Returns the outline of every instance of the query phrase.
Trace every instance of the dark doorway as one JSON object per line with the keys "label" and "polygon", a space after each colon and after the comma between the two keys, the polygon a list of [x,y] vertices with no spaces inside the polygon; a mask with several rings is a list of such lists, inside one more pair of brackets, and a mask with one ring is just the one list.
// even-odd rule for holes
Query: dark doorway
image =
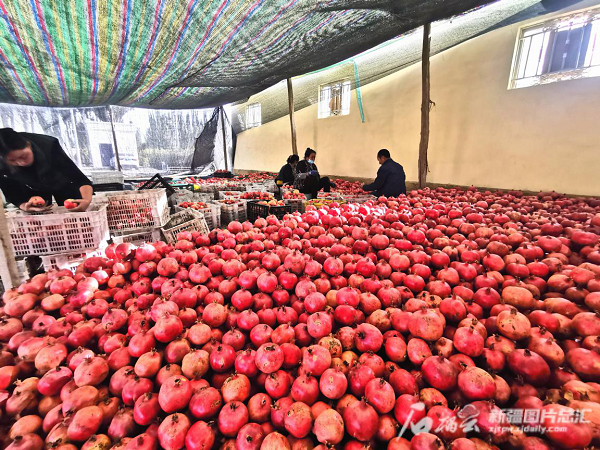
{"label": "dark doorway", "polygon": [[113,145],[109,143],[100,143],[99,146],[100,150],[102,167],[109,167],[115,170],[114,161],[114,156]]}

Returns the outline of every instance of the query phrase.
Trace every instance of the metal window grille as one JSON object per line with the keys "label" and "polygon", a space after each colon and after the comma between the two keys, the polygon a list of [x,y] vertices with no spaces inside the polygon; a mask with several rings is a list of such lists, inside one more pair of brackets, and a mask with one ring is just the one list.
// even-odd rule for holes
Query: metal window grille
{"label": "metal window grille", "polygon": [[246,127],[249,128],[257,127],[261,125],[261,103],[255,103],[247,106],[246,115]]}
{"label": "metal window grille", "polygon": [[351,93],[351,81],[341,81],[333,83],[319,86],[319,103],[318,118],[324,118],[334,116],[347,115],[350,113]]}
{"label": "metal window grille", "polygon": [[532,26],[521,29],[516,49],[510,85],[510,89],[519,88],[565,80],[600,76],[600,7],[566,16],[560,17]]}

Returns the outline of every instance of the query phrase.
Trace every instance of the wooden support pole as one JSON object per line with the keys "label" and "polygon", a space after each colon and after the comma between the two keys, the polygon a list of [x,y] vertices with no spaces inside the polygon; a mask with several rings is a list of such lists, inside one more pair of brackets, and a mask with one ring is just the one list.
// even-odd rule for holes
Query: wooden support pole
{"label": "wooden support pole", "polygon": [[119,155],[118,148],[117,139],[114,124],[112,112],[112,107],[108,106],[110,120],[112,133],[115,156],[118,171],[122,171]]}
{"label": "wooden support pole", "polygon": [[421,138],[419,148],[418,173],[419,188],[425,187],[427,181],[428,165],[428,159],[427,154],[428,150],[430,126],[430,109],[431,105],[430,92],[430,44],[431,40],[430,35],[431,27],[431,23],[425,23],[424,28],[422,62],[422,95],[421,118]]}
{"label": "wooden support pole", "polygon": [[21,281],[13,249],[11,237],[9,232],[7,220],[2,197],[0,194],[0,237],[1,245],[0,252],[2,258],[0,272],[5,291],[19,285]]}
{"label": "wooden support pole", "polygon": [[222,105],[220,108],[220,120],[222,124],[222,136],[223,148],[225,164],[225,170],[229,172],[228,163],[228,156],[227,147],[226,132],[224,116],[224,108]]}
{"label": "wooden support pole", "polygon": [[291,129],[292,151],[294,155],[298,155],[295,124],[294,115],[294,105],[293,90],[292,81],[290,77],[287,80],[288,93],[289,107],[289,113]]}

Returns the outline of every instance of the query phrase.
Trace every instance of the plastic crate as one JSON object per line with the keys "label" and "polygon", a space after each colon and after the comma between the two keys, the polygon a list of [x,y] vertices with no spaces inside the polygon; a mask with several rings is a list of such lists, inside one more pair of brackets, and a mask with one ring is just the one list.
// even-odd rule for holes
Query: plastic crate
{"label": "plastic crate", "polygon": [[25,282],[31,278],[29,271],[29,268],[25,259],[20,259],[22,260],[16,260],[16,262],[18,274],[19,279],[12,282],[16,284],[16,286]]}
{"label": "plastic crate", "polygon": [[209,234],[209,228],[205,219],[202,214],[200,214],[194,210],[183,210],[173,215],[167,224],[161,229],[167,243],[174,244],[177,240],[177,235],[182,232],[187,231],[194,231],[199,232],[202,234]]}
{"label": "plastic crate", "polygon": [[[214,201],[220,206],[221,212],[221,226],[225,226],[231,222],[236,221],[243,222],[247,220],[247,201],[242,200],[238,200],[234,203],[229,204],[224,202],[224,200]],[[231,199],[224,199],[227,200],[233,200]]]}
{"label": "plastic crate", "polygon": [[214,195],[211,193],[205,193],[179,190],[169,198],[169,204],[175,206],[182,202],[186,201],[193,202],[204,202],[206,203],[214,200]]}
{"label": "plastic crate", "polygon": [[278,188],[274,180],[268,180],[263,183],[263,184],[265,188],[267,191],[268,192],[274,193],[277,192]]}
{"label": "plastic crate", "polygon": [[210,230],[221,227],[221,205],[215,200],[213,200],[212,203],[207,203],[207,207],[199,209],[191,208],[185,208],[178,206],[173,207],[176,214],[183,211],[192,211],[202,213]]}
{"label": "plastic crate", "polygon": [[241,197],[242,193],[241,191],[220,191],[218,192],[219,200],[224,199],[238,199]]}
{"label": "plastic crate", "polygon": [[337,192],[318,192],[317,194],[317,198],[319,199],[338,200],[342,200],[342,194],[341,194]]}
{"label": "plastic crate", "polygon": [[207,208],[196,210],[202,213],[209,229],[212,230],[221,227],[221,205],[212,203],[207,205]]}
{"label": "plastic crate", "polygon": [[261,217],[265,218],[270,215],[274,215],[281,220],[286,214],[291,213],[291,208],[289,205],[279,206],[274,206],[262,205],[257,202],[259,201],[249,201],[247,204],[247,217],[250,222],[254,222],[257,218]]}
{"label": "plastic crate", "polygon": [[146,242],[158,242],[161,238],[161,233],[160,229],[145,229],[141,230],[137,230],[134,232],[127,232],[127,234],[117,235],[111,237],[112,241],[117,244],[124,243],[130,243],[135,245],[139,245]]}
{"label": "plastic crate", "polygon": [[112,183],[123,184],[124,182],[124,176],[122,172],[118,171],[98,171],[96,172],[92,172],[92,182],[94,185],[99,184],[114,184]]}
{"label": "plastic crate", "polygon": [[291,212],[297,212],[295,211],[302,213],[304,212],[304,206],[305,200],[301,199],[286,199],[284,200],[285,204],[290,206]]}
{"label": "plastic crate", "polygon": [[71,253],[79,251],[99,248],[109,237],[109,229],[107,221],[107,206],[103,204],[92,204],[86,212],[70,212],[63,207],[54,206],[50,213],[35,215],[31,215],[18,211],[7,212],[7,219],[15,256],[40,256],[45,255]]}
{"label": "plastic crate", "polygon": [[107,216],[109,229],[113,235],[115,233],[123,234],[128,231],[134,232],[141,229],[159,228],[166,224],[169,216],[168,201],[165,189],[157,189],[153,190],[129,191],[105,193],[99,193],[94,201],[107,204]]}
{"label": "plastic crate", "polygon": [[102,192],[119,191],[123,191],[125,187],[125,185],[121,183],[104,183],[102,184],[95,184],[94,183],[93,188],[95,192]]}
{"label": "plastic crate", "polygon": [[64,254],[58,254],[43,256],[41,258],[44,271],[48,272],[54,270],[68,269],[74,271],[79,265],[85,261],[85,259],[94,256],[103,256],[106,246],[103,244],[101,248],[94,250]]}
{"label": "plastic crate", "polygon": [[250,183],[246,185],[246,192],[268,192],[267,188],[264,184],[260,183]]}
{"label": "plastic crate", "polygon": [[349,203],[364,203],[371,200],[375,200],[377,198],[371,195],[343,195],[343,200],[344,200]]}
{"label": "plastic crate", "polygon": [[216,172],[211,175],[215,178],[234,178],[234,174],[230,172]]}
{"label": "plastic crate", "polygon": [[148,190],[165,189],[167,196],[170,196],[175,193],[175,189],[171,186],[169,182],[158,174],[155,175],[145,182],[141,184],[138,188],[138,190]]}

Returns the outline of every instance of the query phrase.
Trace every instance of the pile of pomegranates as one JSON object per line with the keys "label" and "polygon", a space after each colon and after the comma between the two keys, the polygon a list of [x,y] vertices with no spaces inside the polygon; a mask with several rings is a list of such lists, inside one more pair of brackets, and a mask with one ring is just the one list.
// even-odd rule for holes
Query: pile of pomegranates
{"label": "pile of pomegranates", "polygon": [[600,444],[600,199],[563,197],[551,192],[529,197],[520,192],[439,189],[414,191],[399,198],[378,198],[364,204],[335,204],[288,215],[282,221],[272,216],[245,223],[234,222],[207,235],[182,232],[176,244],[110,245],[104,257],[90,257],[74,272],[63,270],[39,275],[3,295],[0,310],[0,447],[14,450],[187,449],[343,450],[376,449],[404,450],[581,449]]}

